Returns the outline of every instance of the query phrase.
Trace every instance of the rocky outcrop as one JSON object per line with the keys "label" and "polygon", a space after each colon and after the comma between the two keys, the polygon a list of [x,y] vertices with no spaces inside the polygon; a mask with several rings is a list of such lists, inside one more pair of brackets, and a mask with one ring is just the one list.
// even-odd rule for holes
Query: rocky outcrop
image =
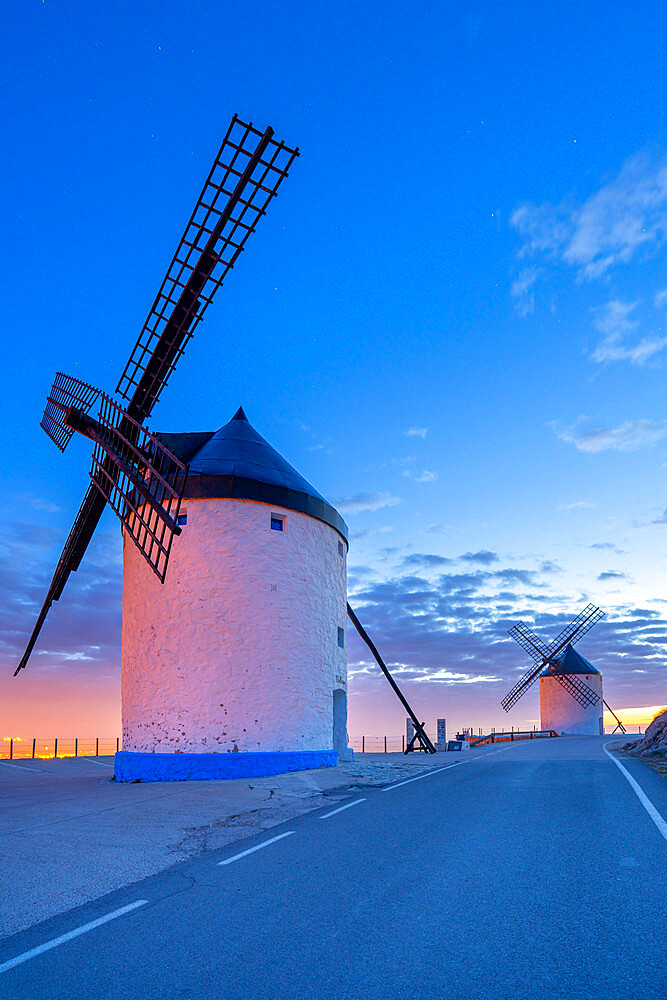
{"label": "rocky outcrop", "polygon": [[663,709],[653,720],[646,730],[642,738],[622,745],[622,750],[632,755],[645,757],[654,756],[663,756],[667,759],[667,709]]}

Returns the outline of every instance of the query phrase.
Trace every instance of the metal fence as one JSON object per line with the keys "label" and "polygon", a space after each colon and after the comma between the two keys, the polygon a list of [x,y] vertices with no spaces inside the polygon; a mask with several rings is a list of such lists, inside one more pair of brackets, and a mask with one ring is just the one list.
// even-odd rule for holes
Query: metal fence
{"label": "metal fence", "polygon": [[[40,758],[44,759],[83,756],[101,756],[112,755],[121,748],[121,737],[63,738],[52,738],[8,738],[0,739],[0,760]],[[394,753],[404,751],[406,738],[402,736],[384,736],[362,735],[349,738],[349,745],[355,752],[368,753]],[[489,730],[470,727],[460,727],[451,729],[451,739],[458,733],[465,733],[471,740],[496,731],[495,727]],[[646,726],[626,726],[627,735],[641,734]],[[605,734],[612,734],[613,726],[606,726]],[[436,737],[432,734],[431,739],[435,741]],[[518,731],[518,727],[514,727],[513,731]],[[498,732],[504,731],[499,727]]]}
{"label": "metal fence", "polygon": [[[362,735],[349,738],[349,745],[355,752],[364,753],[383,753],[402,752],[405,748],[405,736],[384,736]],[[479,727],[464,726],[450,729],[448,725],[448,738],[454,739],[457,734],[463,734],[472,740],[490,734],[500,733],[527,732],[519,727],[483,729]],[[641,725],[625,725],[627,736],[641,734],[647,727]],[[615,726],[605,726],[605,735],[611,735],[614,730]],[[435,742],[436,736],[428,732],[431,739]],[[537,732],[537,726],[533,726],[532,730]]]}
{"label": "metal fence", "polygon": [[66,738],[44,738],[25,739],[17,738],[5,738],[0,741],[0,760],[25,759],[31,759],[40,758],[45,759],[78,756],[91,756],[112,755],[120,749],[120,737]]}

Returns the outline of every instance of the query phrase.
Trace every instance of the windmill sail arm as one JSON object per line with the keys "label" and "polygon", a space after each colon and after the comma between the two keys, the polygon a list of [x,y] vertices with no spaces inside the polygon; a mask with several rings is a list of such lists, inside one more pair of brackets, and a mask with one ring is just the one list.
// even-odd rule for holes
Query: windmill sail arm
{"label": "windmill sail arm", "polygon": [[536,666],[531,667],[519,680],[500,703],[503,708],[507,713],[532,685],[539,676],[543,668],[543,661]]}
{"label": "windmill sail arm", "polygon": [[552,675],[557,682],[582,706],[590,706],[594,705],[600,701],[600,695],[595,692],[591,687],[575,675],[562,674],[555,672]]}
{"label": "windmill sail arm", "polygon": [[160,289],[117,387],[117,391],[127,401],[129,415],[142,420],[150,414],[175,365],[218,288],[234,265],[247,240],[266,211],[299,151],[275,140],[271,128],[262,131],[234,116]]}
{"label": "windmill sail arm", "polygon": [[77,570],[99,520],[104,510],[105,500],[91,483],[88,489],[69,534],[56,568],[48,591],[34,628],[22,658],[14,673],[14,677],[25,667],[31,655],[52,604],[59,599],[71,573]]}
{"label": "windmill sail arm", "polygon": [[62,372],[57,372],[54,380],[41,423],[42,427],[60,450],[64,451],[74,433],[74,428],[66,423],[66,415],[73,406],[78,412],[87,414],[91,407],[99,397],[102,392],[94,387]]}
{"label": "windmill sail arm", "polygon": [[522,622],[519,622],[509,630],[508,634],[516,641],[532,656],[534,660],[543,662],[548,655],[549,651],[546,644]]}
{"label": "windmill sail arm", "polygon": [[103,394],[98,421],[85,416],[81,430],[95,442],[90,476],[95,486],[120,519],[127,534],[161,581],[165,579],[173,538],[181,533],[179,514],[188,476],[188,467],[156,437],[135,421],[114,401]]}
{"label": "windmill sail arm", "polygon": [[573,644],[593,627],[599,621],[606,615],[597,605],[589,604],[569,625],[565,627],[548,648],[548,658],[553,659],[569,644]]}

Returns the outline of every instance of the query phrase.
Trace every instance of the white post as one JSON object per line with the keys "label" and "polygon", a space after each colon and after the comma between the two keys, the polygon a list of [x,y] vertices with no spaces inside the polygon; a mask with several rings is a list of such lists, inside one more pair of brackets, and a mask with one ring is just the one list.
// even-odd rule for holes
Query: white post
{"label": "white post", "polygon": [[411,718],[407,716],[406,721],[406,749],[414,735],[414,724]]}
{"label": "white post", "polygon": [[447,746],[446,725],[446,718],[437,719],[437,740],[435,745],[437,752],[445,751]]}

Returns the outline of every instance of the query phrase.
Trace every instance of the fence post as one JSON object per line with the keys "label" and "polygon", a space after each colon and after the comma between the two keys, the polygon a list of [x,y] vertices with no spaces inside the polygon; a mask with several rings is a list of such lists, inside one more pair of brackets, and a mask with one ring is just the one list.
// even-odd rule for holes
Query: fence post
{"label": "fence post", "polygon": [[54,759],[57,758],[57,753],[58,741],[57,736],[54,741]]}
{"label": "fence post", "polygon": [[33,738],[32,751],[32,759],[35,759],[36,747],[36,738]]}
{"label": "fence post", "polygon": [[10,752],[9,759],[12,760],[13,758],[13,739],[10,739]]}
{"label": "fence post", "polygon": [[78,738],[75,738],[75,757],[78,757]]}
{"label": "fence post", "polygon": [[96,740],[96,756],[99,756],[99,737],[97,737]]}
{"label": "fence post", "polygon": [[120,751],[119,750],[119,737],[117,737],[116,742],[116,752]]}
{"label": "fence post", "polygon": [[362,753],[366,752],[365,751],[365,736],[362,735]]}
{"label": "fence post", "polygon": [[385,734],[384,741],[384,752],[386,755],[387,751],[387,738]]}
{"label": "fence post", "polygon": [[402,738],[402,751],[405,752],[405,736],[403,733]]}

